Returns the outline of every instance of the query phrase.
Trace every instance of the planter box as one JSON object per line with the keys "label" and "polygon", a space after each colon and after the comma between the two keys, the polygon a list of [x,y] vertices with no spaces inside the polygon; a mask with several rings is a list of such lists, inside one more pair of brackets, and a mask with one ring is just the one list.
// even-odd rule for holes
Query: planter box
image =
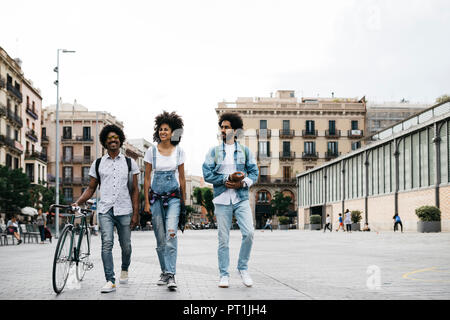
{"label": "planter box", "polygon": [[420,232],[424,233],[435,232],[441,232],[441,221],[418,221],[417,224],[417,231]]}
{"label": "planter box", "polygon": [[352,223],[351,226],[351,230],[354,231],[361,231],[360,227],[360,223]]}
{"label": "planter box", "polygon": [[288,230],[289,229],[289,225],[279,225],[279,229],[282,230]]}
{"label": "planter box", "polygon": [[310,226],[309,224],[310,230],[321,230],[321,224],[310,224]]}

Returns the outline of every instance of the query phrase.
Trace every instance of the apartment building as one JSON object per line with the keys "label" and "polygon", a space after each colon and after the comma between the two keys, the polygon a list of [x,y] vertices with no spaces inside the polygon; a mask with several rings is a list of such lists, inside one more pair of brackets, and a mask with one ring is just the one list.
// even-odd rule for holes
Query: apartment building
{"label": "apartment building", "polygon": [[[59,110],[59,132],[56,134],[56,106],[52,105],[44,108],[43,113],[42,140],[43,144],[42,153],[46,155],[48,160],[48,180],[51,185],[55,185],[56,169],[56,161],[59,161],[59,166],[60,186],[66,202],[70,202],[80,196],[88,186],[89,182],[89,170],[92,163],[95,159],[105,154],[105,150],[102,146],[99,139],[99,135],[102,129],[105,125],[114,124],[123,129],[123,123],[107,112],[101,111],[90,111],[85,107],[75,102],[74,104],[62,103]],[[60,152],[59,159],[56,159],[56,135],[58,134],[60,146]]]}
{"label": "apartment building", "polygon": [[257,228],[261,228],[265,221],[265,216],[270,215],[270,201],[274,195],[278,191],[292,198],[293,202],[289,210],[296,211],[297,204],[296,175],[348,152],[360,148],[364,134],[366,110],[365,98],[297,98],[293,90],[279,90],[274,97],[240,97],[234,102],[219,102],[216,111],[217,115],[227,112],[237,112],[243,117],[245,134],[241,141],[250,148],[256,157],[260,172],[259,181],[250,188],[250,201],[254,214],[254,220]]}
{"label": "apartment building", "polygon": [[144,182],[145,172],[145,168],[144,157],[147,150],[153,146],[153,144],[145,139],[143,138],[139,138],[141,139],[128,139],[127,142],[135,147],[135,148],[140,152],[138,153],[143,155],[134,160],[136,160],[137,164],[140,169],[141,173],[139,177],[139,186],[143,186]]}
{"label": "apartment building", "polygon": [[23,160],[24,148],[22,142],[22,130],[23,126],[22,109],[23,96],[22,93],[23,71],[21,69],[21,63],[19,59],[13,60],[4,49],[0,47],[0,165],[6,166],[12,169],[23,168]]}

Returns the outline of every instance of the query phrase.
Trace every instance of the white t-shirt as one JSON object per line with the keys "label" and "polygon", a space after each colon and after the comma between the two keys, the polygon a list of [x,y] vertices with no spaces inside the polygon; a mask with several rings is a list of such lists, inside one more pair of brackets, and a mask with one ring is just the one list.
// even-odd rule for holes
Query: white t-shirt
{"label": "white t-shirt", "polygon": [[[144,161],[152,165],[152,173],[155,171],[170,171],[174,170],[176,171],[175,175],[179,184],[179,179],[178,166],[185,162],[185,152],[181,147],[177,145],[170,156],[165,156],[161,155],[156,145],[155,147],[156,151],[156,168],[153,164],[153,147],[150,147],[146,152],[144,157]],[[179,163],[176,162],[178,149],[179,149],[180,154]],[[153,173],[152,175],[152,181],[153,179]]]}

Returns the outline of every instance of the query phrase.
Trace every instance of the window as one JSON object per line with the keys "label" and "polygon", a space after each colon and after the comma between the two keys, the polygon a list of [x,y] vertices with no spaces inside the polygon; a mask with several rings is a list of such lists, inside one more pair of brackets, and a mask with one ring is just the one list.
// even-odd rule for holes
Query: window
{"label": "window", "polygon": [[267,129],[267,120],[260,120],[260,129]]}
{"label": "window", "polygon": [[7,154],[6,157],[6,166],[11,169],[12,169],[12,156],[9,154]]}
{"label": "window", "polygon": [[73,152],[73,148],[70,146],[65,146],[63,149],[63,155],[64,161],[71,161],[72,159]]}
{"label": "window", "polygon": [[42,127],[42,135],[43,137],[47,136],[46,133],[46,127]]}
{"label": "window", "polygon": [[335,120],[329,120],[329,134],[332,135],[336,134],[336,124]]}
{"label": "window", "polygon": [[286,156],[290,156],[290,142],[288,141],[283,141],[283,155]]}
{"label": "window", "polygon": [[314,154],[315,152],[315,142],[305,142],[304,145],[305,154]]}
{"label": "window", "polygon": [[14,167],[15,169],[19,169],[20,167],[19,162],[19,158],[14,157]]}
{"label": "window", "polygon": [[19,141],[19,131],[18,130],[14,130],[14,139],[17,141]]}
{"label": "window", "polygon": [[26,166],[26,174],[28,177],[31,183],[35,182],[34,181],[34,164],[27,163]]}
{"label": "window", "polygon": [[356,120],[352,120],[351,123],[351,130],[358,130],[358,121]]}
{"label": "window", "polygon": [[330,154],[337,155],[338,151],[338,143],[336,142],[328,142],[327,152]]}
{"label": "window", "polygon": [[353,149],[351,150],[356,150],[360,148],[361,146],[361,142],[359,141],[357,142],[352,142],[351,148]]}
{"label": "window", "polygon": [[90,140],[91,138],[91,127],[83,127],[83,140]]}
{"label": "window", "polygon": [[73,200],[73,189],[71,188],[63,188],[63,191],[64,199],[66,202],[67,203],[71,203]]}
{"label": "window", "polygon": [[283,120],[283,134],[287,135],[288,133],[289,135],[290,127],[290,120]]}
{"label": "window", "polygon": [[283,168],[283,177],[285,181],[286,181],[290,180],[291,176],[291,167],[286,166],[284,167]]}
{"label": "window", "polygon": [[72,128],[70,127],[63,127],[63,138],[66,139],[71,139],[72,137]]}
{"label": "window", "polygon": [[306,133],[311,134],[313,134],[315,131],[315,124],[313,120],[307,120],[306,123]]}
{"label": "window", "polygon": [[262,143],[260,140],[259,145],[259,155],[264,156],[269,156],[270,154],[270,142],[263,141]]}
{"label": "window", "polygon": [[11,138],[11,129],[10,125],[7,125],[6,130],[6,136],[7,138]]}

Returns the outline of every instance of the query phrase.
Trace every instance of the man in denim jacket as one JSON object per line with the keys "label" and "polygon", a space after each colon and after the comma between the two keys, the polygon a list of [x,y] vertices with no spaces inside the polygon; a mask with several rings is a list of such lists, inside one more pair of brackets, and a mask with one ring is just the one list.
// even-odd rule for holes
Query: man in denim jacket
{"label": "man in denim jacket", "polygon": [[249,149],[236,141],[239,131],[243,131],[243,120],[237,113],[225,113],[220,116],[219,123],[223,141],[219,146],[211,148],[208,153],[202,168],[205,181],[212,184],[214,188],[214,196],[215,214],[217,219],[219,244],[218,249],[218,260],[220,276],[219,287],[225,288],[229,287],[229,232],[231,227],[233,214],[235,216],[242,234],[242,239],[237,268],[245,285],[250,287],[253,283],[248,271],[248,265],[253,239],[254,230],[252,214],[249,202],[249,187],[258,180],[258,169],[256,161]]}

